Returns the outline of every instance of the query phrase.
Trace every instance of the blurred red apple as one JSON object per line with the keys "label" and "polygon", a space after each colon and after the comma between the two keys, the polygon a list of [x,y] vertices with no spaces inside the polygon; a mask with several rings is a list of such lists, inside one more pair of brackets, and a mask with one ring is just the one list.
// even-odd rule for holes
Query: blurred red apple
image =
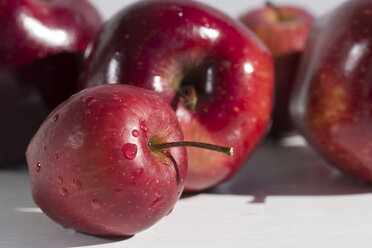
{"label": "blurred red apple", "polygon": [[0,114],[1,118],[0,125],[0,164],[23,161],[26,148],[28,143],[42,121],[51,110],[75,91],[81,69],[83,53],[89,42],[97,32],[102,23],[101,17],[90,3],[84,0],[6,0],[0,2]]}
{"label": "blurred red apple", "polygon": [[131,84],[159,92],[162,97],[175,108],[186,140],[198,141],[234,147],[234,157],[228,157],[223,154],[216,154],[210,151],[187,148],[189,163],[188,175],[185,186],[187,190],[203,190],[218,184],[235,174],[259,143],[265,132],[271,112],[273,85],[273,60],[268,50],[257,37],[241,24],[213,8],[194,1],[159,0],[155,1],[141,1],[123,10],[106,23],[94,42],[85,64],[82,87],[114,83]]}
{"label": "blurred red apple", "polygon": [[296,125],[316,150],[335,166],[348,174],[367,181],[372,182],[372,99],[372,1],[355,0],[346,2],[316,21],[311,31],[308,43],[306,47],[291,102],[291,110]]}
{"label": "blurred red apple", "polygon": [[280,136],[285,135],[293,131],[293,126],[290,119],[289,110],[290,93],[291,93],[297,72],[301,54],[304,49],[309,30],[314,19],[312,15],[303,8],[288,6],[275,6],[268,2],[264,7],[250,11],[241,16],[240,20],[256,34],[268,47],[274,56],[275,62],[275,97],[273,113],[273,123],[270,131],[273,136]]}
{"label": "blurred red apple", "polygon": [[105,85],[88,89],[78,93],[57,107],[43,123],[29,145],[26,153],[31,183],[32,195],[37,205],[51,218],[60,224],[87,233],[106,235],[132,235],[149,227],[169,213],[182,193],[187,167],[186,149],[182,146],[168,149],[154,149],[154,145],[169,142],[178,142],[183,140],[181,128],[173,110],[154,92],[127,85]]}

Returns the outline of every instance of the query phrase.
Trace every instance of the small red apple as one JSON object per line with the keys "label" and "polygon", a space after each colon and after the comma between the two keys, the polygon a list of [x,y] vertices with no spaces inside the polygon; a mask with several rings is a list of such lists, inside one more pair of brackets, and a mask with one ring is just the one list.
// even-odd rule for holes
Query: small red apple
{"label": "small red apple", "polygon": [[275,97],[273,115],[273,124],[270,131],[273,136],[279,136],[287,134],[293,131],[293,127],[289,113],[289,105],[290,97],[300,61],[300,57],[304,48],[311,25],[314,19],[312,15],[303,8],[288,6],[275,6],[268,2],[264,7],[250,11],[241,16],[240,20],[256,34],[268,47],[274,56],[275,62]]}
{"label": "small red apple", "polygon": [[43,120],[52,109],[75,92],[81,69],[83,53],[89,42],[96,34],[102,23],[101,17],[92,5],[85,0],[1,0],[0,5],[0,115],[0,165],[23,161],[26,148],[28,143]]}
{"label": "small red apple", "polygon": [[310,32],[309,39],[303,57],[291,101],[291,111],[296,125],[312,146],[332,164],[346,173],[372,183],[372,142],[372,72],[371,68],[372,58],[372,2],[363,0],[346,1],[326,15],[316,20]]}
{"label": "small red apple", "polygon": [[102,84],[110,84],[114,83],[131,84],[159,92],[162,97],[175,108],[186,140],[199,141],[234,147],[234,157],[229,157],[203,150],[188,148],[189,162],[188,176],[186,180],[186,190],[203,190],[214,186],[234,175],[244,163],[263,137],[270,117],[272,101],[273,83],[273,59],[269,52],[259,39],[244,26],[219,11],[195,1],[156,0],[154,1],[140,1],[121,11],[117,15],[107,22],[93,43],[92,48],[86,59],[82,88]]}
{"label": "small red apple", "polygon": [[60,224],[87,233],[106,235],[131,235],[148,228],[170,212],[182,193],[187,167],[186,148],[176,147],[168,149],[155,146],[164,143],[183,141],[181,129],[174,111],[156,93],[132,86],[118,85],[106,85],[91,88],[78,93],[57,107],[44,122],[30,143],[26,153],[33,197],[37,205],[51,218]]}

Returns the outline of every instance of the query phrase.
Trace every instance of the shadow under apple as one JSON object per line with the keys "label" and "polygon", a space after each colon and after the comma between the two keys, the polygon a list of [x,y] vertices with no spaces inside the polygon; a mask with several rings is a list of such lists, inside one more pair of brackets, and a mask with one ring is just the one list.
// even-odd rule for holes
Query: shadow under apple
{"label": "shadow under apple", "polygon": [[0,218],[1,222],[0,233],[0,247],[54,247],[58,248],[71,247],[77,247],[94,245],[107,244],[122,241],[131,238],[131,236],[125,237],[113,237],[87,234],[79,232],[69,228],[64,228],[50,219],[33,203],[32,199],[27,170],[24,167],[23,170],[16,171],[12,170],[3,170],[0,174],[0,193],[1,197],[0,208]]}
{"label": "shadow under apple", "polygon": [[[84,246],[105,244],[122,241],[130,238],[133,236],[127,237],[113,237],[85,234],[74,231],[76,230],[64,228],[51,221],[48,217],[41,213],[35,213],[26,212],[22,213],[19,213],[13,216],[12,220],[16,223],[30,223],[22,226],[28,230],[21,231],[22,235],[23,236],[18,238],[14,237],[14,241],[17,245],[17,247],[26,247],[30,246],[35,247],[54,247],[59,248],[77,246]],[[9,236],[7,240],[11,240]]]}
{"label": "shadow under apple", "polygon": [[271,141],[267,141],[261,145],[255,153],[237,175],[226,182],[206,192],[206,193],[217,194],[249,195],[255,198],[251,203],[264,203],[267,196],[294,196],[298,195],[305,196],[341,195],[354,194],[372,193],[372,186],[349,177],[334,169],[310,148],[306,146],[281,146],[277,143]]}

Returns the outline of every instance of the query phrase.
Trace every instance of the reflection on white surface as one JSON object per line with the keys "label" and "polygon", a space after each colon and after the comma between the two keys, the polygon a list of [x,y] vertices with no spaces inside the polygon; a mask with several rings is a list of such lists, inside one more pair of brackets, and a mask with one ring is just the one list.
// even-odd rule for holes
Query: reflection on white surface
{"label": "reflection on white surface", "polygon": [[358,65],[358,63],[362,57],[365,53],[366,49],[368,49],[368,44],[369,44],[368,40],[363,40],[359,42],[355,44],[354,44],[348,55],[347,59],[345,59],[345,66],[344,68],[347,74],[348,74],[354,70]]}
{"label": "reflection on white surface", "polygon": [[28,32],[30,34],[36,39],[41,41],[52,45],[53,46],[67,46],[69,43],[69,37],[67,33],[63,30],[59,29],[52,29],[44,25],[38,20],[24,13],[23,12],[20,16],[21,21],[24,27]]}
{"label": "reflection on white surface", "polygon": [[42,213],[42,210],[39,208],[35,208],[19,207],[15,207],[17,208],[13,208],[14,213],[15,212],[26,213]]}

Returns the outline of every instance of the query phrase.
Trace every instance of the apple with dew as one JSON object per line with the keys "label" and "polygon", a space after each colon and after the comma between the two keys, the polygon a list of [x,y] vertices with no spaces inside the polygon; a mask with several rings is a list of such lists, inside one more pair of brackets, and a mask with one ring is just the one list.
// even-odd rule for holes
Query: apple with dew
{"label": "apple with dew", "polygon": [[275,63],[275,96],[273,114],[273,121],[270,132],[271,136],[278,137],[292,133],[294,129],[290,118],[289,109],[290,96],[298,69],[302,52],[305,46],[308,34],[314,19],[312,15],[303,8],[291,6],[275,6],[268,1],[264,7],[252,10],[242,15],[239,19],[256,34],[267,46],[273,54]]}
{"label": "apple with dew", "polygon": [[332,164],[346,173],[372,183],[372,145],[371,141],[372,135],[372,86],[372,75],[370,66],[372,62],[372,1],[357,0],[346,2],[319,19],[315,22],[310,32],[309,39],[302,61],[292,97],[291,110],[295,124],[313,147]]}
{"label": "apple with dew", "polygon": [[182,193],[187,166],[186,149],[182,147],[168,149],[172,160],[160,150],[151,150],[149,143],[179,142],[183,140],[181,129],[173,110],[156,93],[132,86],[116,85],[106,85],[92,88],[78,93],[55,109],[44,122],[30,143],[26,154],[29,170],[33,198],[38,206],[51,218],[64,226],[88,233],[108,235],[131,235],[147,228],[169,213]]}
{"label": "apple with dew", "polygon": [[30,140],[43,120],[52,109],[76,91],[78,81],[81,70],[83,58],[83,53],[91,39],[95,36],[102,23],[101,17],[90,3],[84,0],[1,0],[0,5],[0,35],[1,39],[0,46],[0,113],[2,117],[0,123],[0,165],[24,161],[24,152]]}
{"label": "apple with dew", "polygon": [[36,203],[49,217],[65,227],[70,227],[86,233],[115,236],[132,235],[151,226],[170,212],[183,191],[187,169],[187,158],[185,146],[191,145],[219,151],[232,155],[232,149],[193,142],[184,142],[180,125],[173,109],[154,92],[133,86],[116,84],[93,87],[78,93],[57,107],[43,123],[29,144],[26,154],[33,198]]}
{"label": "apple with dew", "polygon": [[187,148],[189,163],[188,175],[185,188],[189,191],[202,190],[215,186],[234,175],[256,147],[264,135],[270,118],[273,89],[273,58],[263,43],[248,29],[241,24],[217,10],[198,2],[169,0],[156,0],[154,1],[140,1],[124,9],[105,24],[93,43],[92,48],[86,57],[81,88],[104,84],[112,84],[117,83],[134,85],[156,91],[175,109],[182,128],[185,140],[193,140],[234,147],[234,157],[229,157],[209,151],[191,148]]}

